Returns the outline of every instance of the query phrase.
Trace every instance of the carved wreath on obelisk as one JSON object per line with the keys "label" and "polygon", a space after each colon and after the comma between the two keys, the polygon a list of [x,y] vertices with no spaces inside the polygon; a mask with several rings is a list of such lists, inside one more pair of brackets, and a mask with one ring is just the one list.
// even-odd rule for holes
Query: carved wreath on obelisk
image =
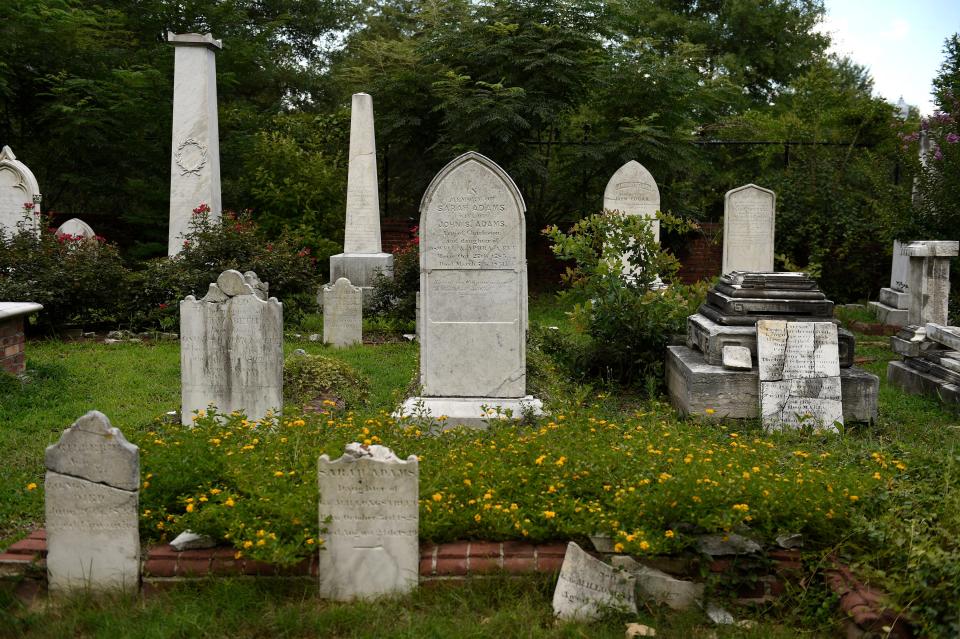
{"label": "carved wreath on obelisk", "polygon": [[191,137],[182,141],[179,145],[174,155],[174,159],[181,172],[182,177],[188,174],[199,175],[201,170],[205,165],[207,161],[207,147]]}

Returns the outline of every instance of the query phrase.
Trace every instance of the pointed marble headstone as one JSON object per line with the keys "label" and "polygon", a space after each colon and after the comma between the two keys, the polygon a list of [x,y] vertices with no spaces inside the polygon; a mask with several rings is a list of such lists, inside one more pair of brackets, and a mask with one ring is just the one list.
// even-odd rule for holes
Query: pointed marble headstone
{"label": "pointed marble headstone", "polygon": [[344,252],[330,257],[331,281],[335,282],[342,277],[348,279],[353,284],[369,291],[375,281],[377,273],[391,275],[393,270],[393,255],[382,252],[381,245],[379,198],[373,105],[371,96],[364,92],[352,95],[351,121],[344,243]]}
{"label": "pointed marble headstone", "polygon": [[659,244],[660,232],[660,226],[655,214],[660,210],[660,194],[659,189],[651,173],[641,164],[635,160],[631,160],[618,169],[609,180],[604,192],[603,206],[605,210],[618,211],[627,215],[640,216],[651,220],[650,225],[655,239]]}
{"label": "pointed marble headstone", "polygon": [[82,238],[87,239],[96,237],[94,230],[85,222],[77,218],[72,218],[59,226],[56,232],[57,236],[67,236],[75,238]]}
{"label": "pointed marble headstone", "polygon": [[175,47],[170,199],[168,241],[168,255],[174,256],[183,249],[183,235],[188,232],[193,211],[203,203],[210,207],[208,216],[211,221],[219,221],[221,214],[221,191],[215,53],[223,44],[208,34],[180,34],[168,33],[168,42]]}
{"label": "pointed marble headstone", "polygon": [[9,146],[3,146],[0,150],[0,229],[9,235],[17,232],[18,224],[25,223],[39,234],[40,228],[39,224],[41,195],[37,181],[31,170],[22,162],[18,160]]}
{"label": "pointed marble headstone", "polygon": [[116,590],[135,591],[139,585],[140,553],[138,523],[139,451],[101,412],[91,411],[65,430],[59,442],[46,448],[45,517],[48,550],[47,565],[49,589],[54,592]]}
{"label": "pointed marble headstone", "polygon": [[355,344],[362,343],[362,292],[360,288],[354,286],[345,278],[339,278],[333,285],[324,287],[322,292],[323,302],[323,342],[332,345],[336,348],[344,348]]}
{"label": "pointed marble headstone", "polygon": [[770,272],[774,270],[774,245],[776,196],[773,191],[751,184],[728,191],[725,197],[722,275],[735,271],[752,272]]}

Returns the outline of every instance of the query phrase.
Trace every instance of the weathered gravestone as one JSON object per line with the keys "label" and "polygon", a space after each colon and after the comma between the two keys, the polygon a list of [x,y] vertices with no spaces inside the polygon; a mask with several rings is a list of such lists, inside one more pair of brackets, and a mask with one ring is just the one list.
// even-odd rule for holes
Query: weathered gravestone
{"label": "weathered gravestone", "polygon": [[137,447],[127,441],[119,430],[112,427],[106,415],[92,410],[64,431],[58,443],[46,448],[45,521],[48,549],[47,562],[48,584],[51,591],[98,590],[136,590],[139,585],[140,550],[138,523],[139,452]]}
{"label": "weathered gravestone", "polygon": [[633,576],[608,565],[585,552],[575,542],[569,542],[553,596],[553,610],[556,617],[562,620],[590,620],[598,617],[606,611],[611,609],[636,614],[635,589],[635,581]]}
{"label": "weathered gravestone", "polygon": [[21,223],[39,233],[40,203],[42,199],[37,181],[31,170],[23,163],[17,160],[9,146],[3,146],[0,150],[0,229],[8,235],[15,233]]}
{"label": "weathered gravestone", "polygon": [[870,306],[874,308],[878,318],[882,323],[895,326],[905,326],[908,321],[910,298],[908,291],[909,285],[909,269],[910,259],[906,251],[907,244],[895,240],[893,243],[890,287],[881,288],[878,301],[871,301]]}
{"label": "weathered gravestone", "polygon": [[609,180],[604,191],[603,209],[613,211],[619,211],[627,215],[643,217],[650,220],[650,227],[657,242],[659,243],[659,221],[655,217],[660,208],[660,195],[658,187],[651,173],[641,164],[635,160],[631,160],[618,169]]}
{"label": "weathered gravestone", "polygon": [[353,284],[362,288],[369,297],[378,272],[390,276],[393,271],[393,255],[382,252],[373,105],[371,96],[365,93],[353,94],[352,101],[345,228],[343,253],[331,256],[330,261],[331,282],[345,277]]}
{"label": "weathered gravestone", "polygon": [[776,197],[773,191],[750,184],[726,192],[725,198],[722,275],[735,271],[752,272],[770,272],[774,270],[775,207]]}
{"label": "weathered gravestone", "polygon": [[948,324],[948,308],[950,289],[950,268],[951,258],[957,256],[960,251],[960,241],[918,241],[909,243],[904,249],[909,259],[908,292],[909,296],[908,325],[922,325],[927,323]]}
{"label": "weathered gravestone", "polygon": [[792,322],[773,320],[759,320],[757,324],[757,342],[760,386],[760,411],[764,428],[769,431],[806,426],[837,431],[835,423],[843,424],[843,413],[836,325],[830,322]]}
{"label": "weathered gravestone", "polygon": [[447,424],[483,425],[487,408],[500,407],[517,416],[527,407],[539,411],[540,402],[525,394],[525,338],[527,314],[524,202],[512,179],[494,161],[472,151],[453,160],[431,181],[421,203],[420,286],[420,380],[424,396],[407,399],[400,411],[403,415],[425,412],[435,417],[447,416]]}
{"label": "weathered gravestone", "polygon": [[208,216],[211,221],[219,221],[221,214],[221,194],[215,51],[222,49],[222,43],[208,34],[175,34],[168,31],[168,42],[175,47],[171,171],[168,246],[168,255],[175,255],[183,249],[183,235],[188,232],[193,210],[203,203],[210,207]]}
{"label": "weathered gravestone", "polygon": [[95,238],[96,234],[92,228],[85,222],[77,218],[72,218],[59,226],[56,232],[57,236],[64,236],[72,238],[81,238],[86,239]]}
{"label": "weathered gravestone", "polygon": [[331,286],[325,286],[322,293],[323,299],[323,343],[331,344],[335,347],[340,348],[362,343],[362,292],[360,288],[351,285],[350,281],[345,278],[340,278]]}
{"label": "weathered gravestone", "polygon": [[378,446],[368,447],[351,444],[344,455],[332,462],[326,454],[319,458],[318,467],[320,527],[326,528],[325,543],[319,554],[319,589],[321,597],[341,601],[407,593],[417,587],[419,575],[419,483],[418,460],[414,455],[400,461],[388,448]]}
{"label": "weathered gravestone", "polygon": [[182,389],[182,420],[185,425],[191,423],[191,413],[213,404],[221,412],[242,411],[251,419],[260,419],[270,412],[278,413],[282,406],[283,344],[283,305],[274,298],[265,299],[268,285],[261,283],[253,271],[242,274],[234,270],[223,272],[200,301],[191,295],[180,303],[181,371]]}

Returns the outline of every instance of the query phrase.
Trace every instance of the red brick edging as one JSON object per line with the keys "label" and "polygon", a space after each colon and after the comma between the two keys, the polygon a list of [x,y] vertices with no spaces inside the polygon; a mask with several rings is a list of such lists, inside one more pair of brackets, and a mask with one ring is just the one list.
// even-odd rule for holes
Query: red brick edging
{"label": "red brick edging", "polygon": [[913,636],[907,620],[888,606],[885,595],[866,586],[855,577],[850,568],[834,560],[832,567],[825,572],[825,578],[828,586],[840,599],[840,606],[855,624],[867,632],[883,632],[884,636],[894,639],[908,639]]}

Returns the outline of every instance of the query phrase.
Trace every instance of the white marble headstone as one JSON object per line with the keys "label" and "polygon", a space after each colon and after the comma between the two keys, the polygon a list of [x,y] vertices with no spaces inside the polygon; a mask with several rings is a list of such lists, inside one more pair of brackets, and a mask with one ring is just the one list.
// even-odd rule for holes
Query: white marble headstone
{"label": "white marble headstone", "polygon": [[909,258],[905,249],[908,243],[902,243],[895,239],[893,243],[890,288],[895,291],[904,292],[908,289],[909,275]]}
{"label": "white marble headstone", "polygon": [[362,309],[363,301],[361,288],[352,286],[347,278],[339,278],[334,284],[323,288],[323,342],[338,348],[347,347],[356,344],[362,343]]}
{"label": "white marble headstone", "polygon": [[191,424],[193,411],[206,408],[213,403],[221,413],[241,410],[251,419],[261,419],[269,410],[278,414],[282,406],[283,344],[283,305],[274,298],[262,299],[266,294],[266,284],[261,284],[253,271],[242,274],[234,270],[223,272],[200,301],[191,295],[180,303],[181,375],[182,385],[182,420],[184,424]]}
{"label": "white marble headstone", "polygon": [[419,482],[418,461],[415,455],[399,461],[388,449],[358,457],[355,450],[331,462],[327,455],[320,456],[318,464],[319,501],[319,520],[325,542],[319,553],[319,589],[321,597],[341,601],[404,594],[416,588],[419,580]]}
{"label": "white marble headstone", "polygon": [[140,552],[138,521],[139,452],[102,413],[91,411],[65,430],[59,442],[46,448],[45,517],[48,551],[47,560],[48,582],[51,591],[112,590],[136,590],[139,586]]}
{"label": "white marble headstone", "polygon": [[[18,160],[9,146],[4,146],[0,151],[0,229],[9,235],[17,232],[18,224],[23,223],[39,232],[40,228],[39,224],[41,195],[37,181],[34,175],[26,165]],[[30,207],[29,211],[25,210],[25,205]]]}
{"label": "white marble headstone", "polygon": [[619,211],[627,215],[638,216],[651,220],[650,225],[655,239],[659,244],[660,232],[660,226],[655,214],[660,210],[661,201],[659,189],[651,173],[641,164],[635,160],[631,160],[618,169],[609,180],[604,192],[603,206],[604,210]]}
{"label": "white marble headstone", "polygon": [[722,270],[724,275],[734,271],[759,272],[772,272],[774,268],[775,207],[776,197],[773,191],[750,184],[726,192],[725,201]]}
{"label": "white marble headstone", "polygon": [[569,542],[553,596],[553,609],[556,617],[563,620],[590,620],[598,617],[606,611],[612,609],[636,614],[635,589],[635,580],[633,576],[609,565],[593,557],[584,551],[574,542]]}
{"label": "white marble headstone", "polygon": [[194,209],[204,203],[211,208],[208,216],[211,221],[219,221],[221,214],[221,191],[215,53],[223,44],[208,34],[180,34],[168,33],[168,42],[175,47],[171,171],[168,247],[168,255],[175,255],[183,249],[183,235],[188,232]]}
{"label": "white marble headstone", "polygon": [[769,431],[806,426],[836,431],[836,423],[843,424],[837,329],[833,322],[792,322],[775,320],[760,320],[757,324],[757,337],[761,414],[763,425]]}
{"label": "white marble headstone", "polygon": [[57,235],[64,235],[76,238],[84,238],[86,239],[93,238],[97,235],[92,228],[85,222],[78,218],[72,218],[59,226],[56,232]]}

